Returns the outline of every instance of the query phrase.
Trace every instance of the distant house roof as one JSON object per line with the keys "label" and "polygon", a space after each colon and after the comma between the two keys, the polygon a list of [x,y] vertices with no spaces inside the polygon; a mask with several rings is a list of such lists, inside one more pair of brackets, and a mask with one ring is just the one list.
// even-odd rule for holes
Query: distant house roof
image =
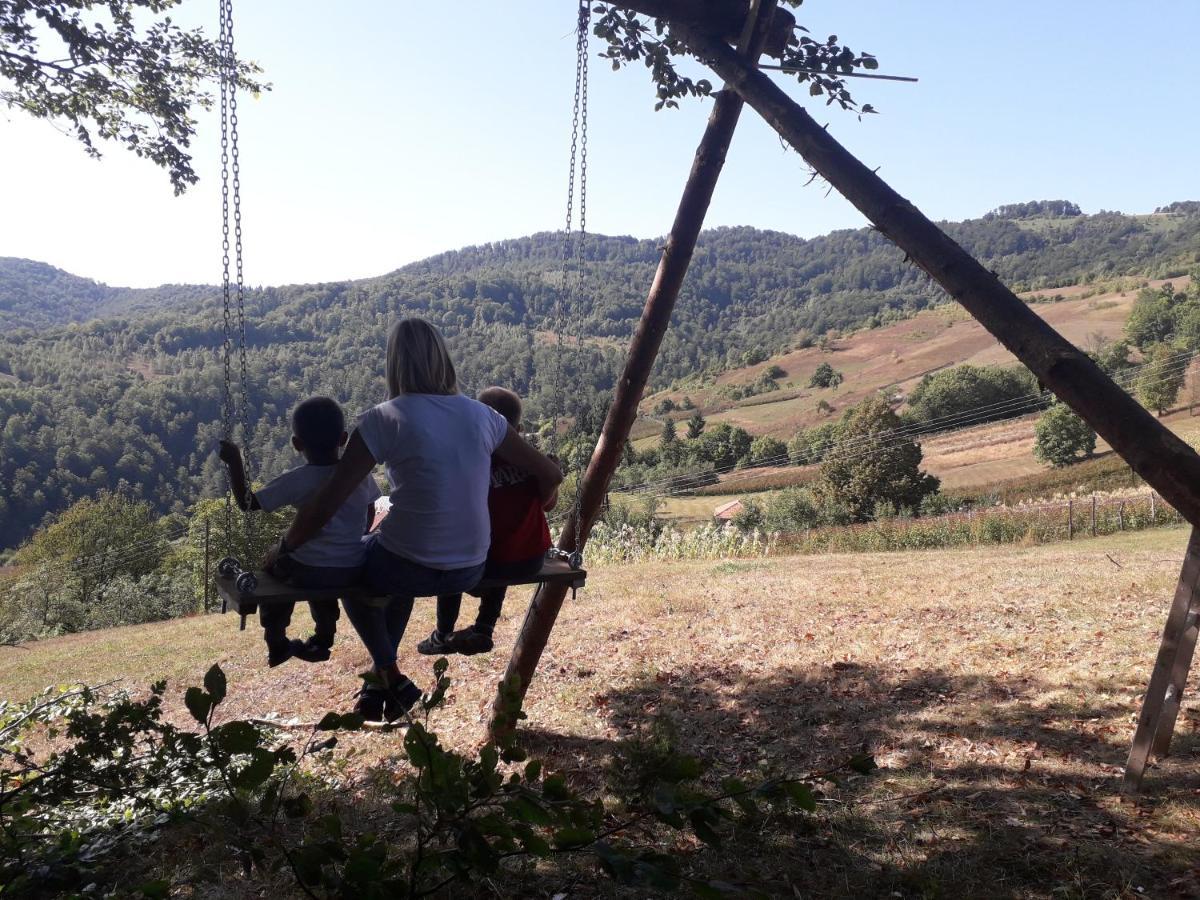
{"label": "distant house roof", "polygon": [[741,511],[743,506],[742,501],[739,499],[728,502],[717,507],[714,511],[714,518],[725,521],[732,519],[737,513]]}

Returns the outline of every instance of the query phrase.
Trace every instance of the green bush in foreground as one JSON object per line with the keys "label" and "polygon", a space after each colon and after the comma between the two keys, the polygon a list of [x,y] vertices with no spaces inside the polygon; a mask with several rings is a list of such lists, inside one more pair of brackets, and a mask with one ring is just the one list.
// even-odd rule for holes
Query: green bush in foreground
{"label": "green bush in foreground", "polygon": [[346,801],[305,763],[335,755],[339,732],[362,728],[360,716],[329,713],[295,744],[262,722],[217,719],[228,690],[224,672],[216,665],[183,699],[199,730],[186,731],[163,721],[164,683],[157,683],[143,699],[86,688],[41,697],[22,705],[0,705],[0,880],[5,898],[73,894],[167,897],[173,887],[169,852],[150,863],[145,852],[151,841],[170,837],[171,828],[184,828],[191,846],[208,846],[222,858],[187,859],[188,866],[238,865],[246,879],[271,883],[284,873],[309,897],[426,897],[451,887],[524,875],[535,861],[552,867],[583,854],[615,882],[644,891],[689,891],[698,897],[766,896],[752,888],[695,875],[695,854],[675,852],[673,833],[715,847],[736,834],[766,840],[792,816],[812,814],[819,806],[818,782],[834,781],[841,770],[866,773],[875,767],[870,756],[860,755],[830,771],[803,778],[774,777],[751,784],[729,777],[712,790],[705,763],[665,745],[622,751],[622,810],[615,814],[527,756],[511,735],[522,714],[515,681],[506,684],[497,718],[499,737],[468,756],[443,747],[429,725],[429,714],[443,705],[450,684],[445,658],[435,663],[436,686],[406,721],[399,754],[407,765],[372,794],[379,807],[364,814],[361,800]]}

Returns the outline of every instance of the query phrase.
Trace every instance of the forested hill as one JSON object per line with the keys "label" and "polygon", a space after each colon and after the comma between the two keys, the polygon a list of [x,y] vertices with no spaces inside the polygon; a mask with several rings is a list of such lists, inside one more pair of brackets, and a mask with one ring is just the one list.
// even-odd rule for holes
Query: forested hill
{"label": "forested hill", "polygon": [[[218,435],[222,369],[219,291],[212,287],[174,286],[138,291],[108,287],[29,261],[0,261],[0,548],[14,546],[44,519],[82,496],[123,484],[163,510],[183,510],[200,495],[220,491],[222,481],[211,452]],[[592,418],[602,406],[658,260],[660,241],[590,235],[579,289],[560,297],[561,236],[542,234],[446,253],[372,280],[254,289],[247,294],[252,442],[264,472],[288,465],[286,415],[297,398],[318,391],[335,395],[353,412],[381,399],[382,346],[388,324],[401,314],[425,315],[446,330],[467,387],[501,382],[532,398],[531,412],[556,410]],[[879,323],[944,300],[942,293],[879,235],[868,229],[842,231],[810,240],[747,227],[706,231],[701,240],[656,372],[658,384],[725,367],[830,331]],[[950,226],[950,233],[1017,289],[1057,286],[1116,275],[1162,276],[1189,269],[1200,257],[1200,213],[1187,203],[1153,216],[1074,215],[1070,205],[1052,200],[1040,217],[1036,203]],[[570,349],[557,351],[553,333],[564,332]]]}

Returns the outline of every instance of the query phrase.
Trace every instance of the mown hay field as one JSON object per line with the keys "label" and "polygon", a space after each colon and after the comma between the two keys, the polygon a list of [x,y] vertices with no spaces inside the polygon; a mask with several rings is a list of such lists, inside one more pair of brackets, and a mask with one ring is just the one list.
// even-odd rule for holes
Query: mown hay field
{"label": "mown hay field", "polygon": [[[867,747],[881,764],[879,772],[835,788],[810,824],[706,855],[712,871],[782,896],[1061,897],[1200,896],[1200,707],[1186,701],[1172,758],[1148,772],[1148,794],[1135,801],[1120,794],[1120,773],[1182,555],[1187,531],[1174,528],[1038,547],[685,562],[597,569],[586,591],[565,607],[529,697],[525,735],[532,751],[577,781],[603,791],[605,767],[617,746],[665,721],[683,749],[711,759],[715,776],[824,769]],[[330,663],[267,669],[256,629],[238,632],[234,616],[207,617],[65,637],[0,651],[0,691],[9,698],[28,696],[50,682],[122,680],[135,687],[166,676],[173,718],[187,721],[179,695],[217,660],[230,676],[229,715],[312,721],[324,711],[348,707],[367,656],[344,628]],[[524,608],[525,597],[513,596],[499,630],[495,655],[452,660],[451,704],[432,723],[444,740],[467,749],[480,740],[488,705]],[[336,774],[345,797],[370,796],[370,781],[355,774],[399,767],[397,734],[350,735],[336,751]],[[428,682],[431,662],[415,654],[415,643],[432,626],[432,606],[423,604],[415,613],[401,665]],[[223,875],[214,895],[250,895],[232,862],[215,859]],[[610,888],[583,872],[567,896],[609,895]]]}

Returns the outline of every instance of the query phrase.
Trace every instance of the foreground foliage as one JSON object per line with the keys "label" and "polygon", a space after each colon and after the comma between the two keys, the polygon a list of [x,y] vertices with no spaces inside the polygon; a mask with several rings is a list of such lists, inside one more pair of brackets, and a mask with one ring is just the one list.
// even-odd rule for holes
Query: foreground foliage
{"label": "foreground foliage", "polygon": [[538,874],[553,881],[556,864],[584,853],[604,872],[619,884],[657,891],[688,889],[698,897],[758,894],[752,887],[717,881],[690,872],[691,856],[661,850],[674,832],[716,847],[738,832],[769,830],[791,816],[815,813],[821,795],[816,784],[835,781],[838,771],[867,773],[875,767],[870,756],[855,756],[836,770],[805,778],[772,777],[752,783],[726,777],[715,791],[706,784],[707,765],[663,742],[630,746],[621,757],[624,788],[616,811],[574,789],[565,776],[544,770],[511,737],[522,714],[514,682],[507,684],[498,715],[502,737],[469,756],[445,748],[429,726],[429,714],[443,705],[449,686],[444,658],[435,664],[436,687],[420,701],[418,719],[406,718],[401,747],[404,771],[372,798],[373,810],[365,820],[307,769],[306,761],[336,753],[338,732],[362,728],[361,716],[328,713],[297,743],[260,722],[217,719],[227,693],[226,674],[216,665],[183,698],[200,731],[182,730],[163,721],[164,685],[158,682],[143,699],[82,688],[0,708],[0,877],[6,898],[119,888],[148,898],[166,896],[173,886],[170,876],[130,882],[131,871],[141,878],[138,849],[183,828],[227,849],[250,879],[271,880],[286,872],[306,895],[324,897],[425,897],[454,884],[519,875],[536,862],[550,866]]}

